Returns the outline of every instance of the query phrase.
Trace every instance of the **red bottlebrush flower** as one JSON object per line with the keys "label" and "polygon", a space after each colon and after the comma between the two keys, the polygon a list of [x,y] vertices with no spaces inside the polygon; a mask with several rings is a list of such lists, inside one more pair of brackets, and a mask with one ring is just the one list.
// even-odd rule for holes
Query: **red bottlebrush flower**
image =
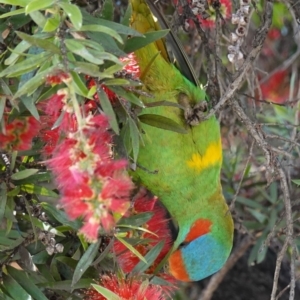
{"label": "red bottlebrush flower", "polygon": [[288,70],[280,70],[271,76],[268,80],[264,82],[260,85],[263,98],[265,100],[275,103],[283,103],[288,100],[289,96],[289,86],[290,88],[289,81],[289,74]]}
{"label": "red bottlebrush flower", "polygon": [[[129,207],[130,204],[129,199],[133,184],[131,180],[124,172],[127,163],[124,161],[114,161],[111,156],[111,149],[112,137],[107,130],[108,126],[108,121],[106,116],[102,115],[93,116],[89,115],[82,120],[81,130],[68,133],[65,128],[67,136],[57,146],[53,152],[53,157],[47,161],[55,176],[55,178],[62,196],[61,202],[68,216],[73,219],[82,216],[85,223],[80,232],[84,234],[88,240],[95,241],[98,235],[98,231],[101,226],[107,231],[111,230],[115,224],[115,220],[120,217],[114,214],[124,215]],[[76,189],[73,188],[75,183]]]}
{"label": "red bottlebrush flower", "polygon": [[63,108],[64,104],[64,102],[63,102],[66,97],[66,94],[64,93],[58,94],[60,93],[56,93],[49,98],[46,103],[45,108],[44,110],[47,115],[50,115],[56,118],[59,116]]}
{"label": "red bottlebrush flower", "polygon": [[[150,197],[143,188],[138,194],[135,199],[133,208],[134,214],[145,212],[153,212],[153,215],[149,221],[145,225],[147,229],[156,235],[151,234],[147,232],[138,231],[142,234],[141,239],[150,239],[150,242],[146,244],[140,244],[135,247],[143,256],[159,242],[164,241],[165,243],[161,252],[156,259],[153,266],[147,271],[151,273],[159,263],[163,259],[170,249],[172,244],[172,240],[171,231],[168,225],[169,220],[167,218],[166,214],[166,210],[162,207],[158,201],[157,197]],[[126,273],[130,273],[137,264],[139,262],[139,258],[136,256],[121,243],[119,241],[115,241],[114,245],[113,250],[116,253],[118,262],[122,270]]]}
{"label": "red bottlebrush flower", "polygon": [[[131,79],[136,80],[139,78],[140,74],[140,69],[138,64],[137,63],[134,53],[130,53],[125,57],[120,58],[120,61],[126,63],[121,72],[125,73],[124,74],[120,73],[125,77],[129,75]],[[112,103],[116,102],[117,98],[117,95],[112,91],[104,84],[102,84],[101,87],[106,94],[109,99]],[[87,81],[88,79],[87,86],[90,89],[95,86],[96,86],[95,80],[89,76],[86,76]],[[96,92],[93,96],[94,100],[98,100],[98,96]]]}
{"label": "red bottlebrush flower", "polygon": [[[232,4],[230,0],[208,0],[208,9],[207,14],[210,15],[206,18],[202,18],[201,14],[196,15],[200,23],[203,27],[210,28],[215,26],[216,16],[217,9],[225,20],[230,18],[231,16]],[[193,3],[197,2],[198,1],[192,0],[192,3]],[[193,8],[193,4],[192,5]]]}
{"label": "red bottlebrush flower", "polygon": [[70,79],[70,75],[61,70],[57,70],[51,74],[48,74],[46,78],[46,84],[51,85],[56,85],[66,81]]}
{"label": "red bottlebrush flower", "polygon": [[39,135],[45,143],[45,145],[43,148],[43,152],[48,156],[52,155],[53,152],[58,142],[59,138],[59,132],[58,128],[52,130],[46,129],[42,129]]}
{"label": "red bottlebrush flower", "polygon": [[[6,123],[0,134],[0,139],[1,149],[8,151],[18,150],[17,151],[27,150],[31,149],[32,143],[33,138],[38,135],[40,128],[40,124],[34,117],[30,116],[31,117],[20,117],[15,119],[9,124]],[[5,116],[5,122],[7,122],[7,118]]]}
{"label": "red bottlebrush flower", "polygon": [[136,80],[139,79],[140,75],[140,69],[138,64],[134,53],[130,53],[125,57],[120,58],[121,61],[125,63],[128,63],[124,66],[123,71],[124,71],[131,75],[132,78]]}
{"label": "red bottlebrush flower", "polygon": [[[144,299],[151,300],[161,300],[165,299],[163,291],[160,286],[150,284],[146,285],[145,283],[140,280],[133,278],[123,279],[125,278],[118,278],[116,275],[113,274],[109,275],[104,275],[100,280],[101,285],[109,290],[113,292],[117,295],[123,300],[146,300]],[[90,288],[86,293],[85,300],[105,300],[108,299],[102,296],[102,295],[92,288]]]}
{"label": "red bottlebrush flower", "polygon": [[268,33],[267,38],[269,38],[271,40],[278,40],[281,36],[281,31],[279,29],[275,28],[271,28]]}

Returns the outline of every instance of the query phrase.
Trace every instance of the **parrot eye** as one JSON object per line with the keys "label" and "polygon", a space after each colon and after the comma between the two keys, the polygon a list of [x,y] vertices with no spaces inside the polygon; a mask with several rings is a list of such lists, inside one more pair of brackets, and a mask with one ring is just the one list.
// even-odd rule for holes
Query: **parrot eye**
{"label": "parrot eye", "polygon": [[190,243],[188,242],[182,242],[179,246],[178,248],[180,249],[188,245]]}

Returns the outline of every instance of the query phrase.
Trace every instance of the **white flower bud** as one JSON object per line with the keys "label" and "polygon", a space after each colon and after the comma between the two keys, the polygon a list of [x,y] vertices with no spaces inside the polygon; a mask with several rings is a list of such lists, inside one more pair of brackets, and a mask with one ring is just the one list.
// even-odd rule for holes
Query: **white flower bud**
{"label": "white flower bud", "polygon": [[248,18],[246,16],[242,16],[240,19],[240,21],[239,25],[243,26],[247,25],[248,21]]}
{"label": "white flower bud", "polygon": [[250,6],[248,5],[244,6],[241,7],[241,12],[244,14],[248,15],[250,12]]}
{"label": "white flower bud", "polygon": [[240,0],[240,5],[242,6],[249,5],[250,4],[250,0]]}
{"label": "white flower bud", "polygon": [[233,54],[228,54],[227,56],[229,61],[232,63],[235,61],[235,55]]}
{"label": "white flower bud", "polygon": [[197,16],[199,13],[199,11],[197,7],[196,7],[192,8],[192,10],[193,14]]}
{"label": "white flower bud", "polygon": [[235,33],[231,33],[230,36],[230,41],[233,43],[235,43],[239,38]]}
{"label": "white flower bud", "polygon": [[237,58],[238,60],[242,60],[244,57],[241,51],[238,52],[238,57]]}
{"label": "white flower bud", "polygon": [[238,14],[232,14],[232,16],[231,20],[232,24],[239,24],[240,20],[240,18]]}
{"label": "white flower bud", "polygon": [[238,50],[239,50],[236,46],[232,45],[229,45],[228,48],[227,48],[230,54],[235,54],[233,55],[237,54]]}

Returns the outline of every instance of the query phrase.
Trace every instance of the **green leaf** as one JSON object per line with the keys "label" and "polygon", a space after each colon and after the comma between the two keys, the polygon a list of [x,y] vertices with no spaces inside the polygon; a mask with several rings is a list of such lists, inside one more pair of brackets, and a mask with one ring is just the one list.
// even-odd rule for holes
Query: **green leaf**
{"label": "green leaf", "polygon": [[267,219],[267,216],[262,213],[259,211],[252,209],[248,208],[248,210],[260,223],[264,223]]}
{"label": "green leaf", "polygon": [[23,7],[27,5],[29,1],[30,0],[1,0],[0,2],[4,4],[7,4],[15,6],[21,6]]}
{"label": "green leaf", "polygon": [[19,283],[10,276],[9,276],[4,273],[2,274],[3,278],[3,283],[9,294],[14,299],[29,299],[30,297],[30,296],[22,287]]}
{"label": "green leaf", "polygon": [[4,96],[0,96],[0,123],[1,121],[4,113],[4,109],[6,104],[6,97]]}
{"label": "green leaf", "polygon": [[112,75],[108,75],[99,71],[99,67],[96,65],[92,63],[76,61],[77,62],[72,62],[73,67],[72,65],[71,69],[73,70],[77,73],[81,74],[82,73],[93,77],[97,77],[100,79],[109,78],[107,77],[111,78],[113,77]]}
{"label": "green leaf", "polygon": [[42,28],[44,27],[46,23],[46,19],[43,14],[39,11],[32,11],[34,12],[30,12],[29,14],[31,18],[38,26]]}
{"label": "green leaf", "polygon": [[84,97],[88,97],[87,96],[89,92],[89,91],[86,86],[86,85],[82,80],[78,74],[74,72],[71,72],[71,74],[73,81],[73,85],[76,93]]}
{"label": "green leaf", "polygon": [[21,101],[27,109],[31,114],[31,115],[35,117],[35,119],[39,121],[40,119],[39,113],[35,104],[35,97],[31,96],[29,97],[24,95],[20,97],[21,99]]}
{"label": "green leaf", "polygon": [[292,180],[292,182],[299,186],[300,186],[300,179],[296,179]]}
{"label": "green leaf", "polygon": [[66,214],[62,211],[57,209],[50,204],[42,201],[41,206],[57,220],[62,224],[67,225],[76,230],[78,230],[81,226],[81,222],[77,220],[73,221],[71,221],[67,218]]}
{"label": "green leaf", "polygon": [[109,119],[109,123],[111,127],[118,136],[119,132],[119,128],[115,113],[112,107],[111,103],[106,94],[102,89],[103,88],[101,88],[97,90],[98,97],[102,108],[104,112],[108,117]]}
{"label": "green leaf", "polygon": [[96,291],[97,291],[103,296],[107,299],[112,300],[123,300],[120,297],[111,291],[101,286],[95,284],[91,284]]}
{"label": "green leaf", "polygon": [[38,288],[30,279],[27,274],[23,271],[20,271],[10,266],[6,266],[8,273],[22,286],[25,291],[35,299],[44,300],[48,300],[44,295]]}
{"label": "green leaf", "polygon": [[143,36],[142,34],[135,30],[127,26],[103,19],[94,17],[92,16],[86,11],[82,9],[82,13],[84,21],[84,24],[96,24],[104,26],[116,31],[117,32],[120,34],[128,35],[133,36]]}
{"label": "green leaf", "polygon": [[43,32],[50,32],[54,31],[59,27],[60,21],[59,17],[56,15],[52,17],[47,19],[45,24],[43,28]]}
{"label": "green leaf", "polygon": [[152,218],[153,214],[154,213],[148,212],[144,212],[146,213],[140,213],[136,215],[131,216],[127,218],[122,218],[118,223],[118,225],[125,225],[140,226],[144,224],[150,220]]}
{"label": "green leaf", "polygon": [[46,50],[59,55],[61,54],[61,52],[59,48],[53,44],[54,43],[45,39],[41,39],[34,36],[28,35],[22,32],[18,31],[16,31],[16,34],[22,39],[30,43],[30,44],[35,46]]}
{"label": "green leaf", "polygon": [[135,51],[157,40],[162,38],[168,34],[169,30],[160,30],[158,31],[148,32],[144,34],[144,37],[133,37],[127,40],[127,41],[124,47],[124,51],[127,53],[130,53]]}
{"label": "green leaf", "polygon": [[5,213],[5,209],[7,201],[7,187],[4,181],[0,185],[0,222],[2,225],[2,220],[4,216]]}
{"label": "green leaf", "polygon": [[23,53],[30,48],[31,44],[24,40],[22,40],[14,49],[10,49],[12,53],[11,54],[4,62],[5,65],[9,65],[14,64]]}
{"label": "green leaf", "polygon": [[114,244],[115,239],[113,239],[115,238],[111,239],[109,243],[105,248],[103,252],[101,252],[101,253],[93,263],[92,266],[96,266],[105,258],[112,248]]}
{"label": "green leaf", "polygon": [[123,65],[123,63],[114,55],[110,53],[106,52],[100,52],[96,50],[92,49],[89,50],[89,51],[93,56],[102,60],[109,60],[115,62],[116,64]]}
{"label": "green leaf", "polygon": [[[72,281],[70,280],[64,280],[62,281],[57,281],[41,283],[37,284],[37,286],[51,289],[56,290],[65,290],[70,291],[72,290],[71,285]],[[90,284],[95,281],[92,279],[80,279],[73,287],[73,289],[85,289],[89,288]]]}
{"label": "green leaf", "polygon": [[116,86],[111,86],[110,89],[112,90],[118,95],[122,97],[126,100],[140,107],[145,108],[145,106],[143,102],[136,96],[131,92],[124,90],[124,88]]}
{"label": "green leaf", "polygon": [[7,77],[15,77],[14,73],[24,72],[24,73],[35,69],[39,67],[41,63],[48,59],[51,55],[51,54],[46,52],[42,52],[42,53],[35,55],[30,56],[21,62],[10,66],[6,68],[1,72],[0,73],[0,77],[3,77],[9,75],[11,75]]}
{"label": "green leaf", "polygon": [[152,114],[143,114],[138,117],[141,122],[154,127],[166,130],[172,131],[183,134],[186,134],[187,132],[183,127],[171,119],[165,117],[160,115]]}
{"label": "green leaf", "polygon": [[82,15],[80,10],[77,5],[67,3],[65,2],[58,2],[58,4],[65,12],[70,19],[75,28],[75,29],[80,30],[82,25]]}
{"label": "green leaf", "polygon": [[3,18],[4,18],[17,15],[24,14],[25,12],[25,8],[20,8],[22,9],[13,10],[9,12],[4,14],[0,14],[0,19]]}
{"label": "green leaf", "polygon": [[115,235],[116,238],[127,248],[136,256],[142,261],[146,264],[147,264],[147,262],[143,256],[130,244],[127,242],[122,238]]}
{"label": "green leaf", "polygon": [[86,60],[92,63],[101,65],[102,64],[104,63],[104,60],[100,58],[97,58],[89,52],[89,50],[79,41],[72,39],[66,39],[65,42],[67,48],[72,52],[80,56]]}
{"label": "green leaf", "polygon": [[145,258],[147,262],[146,264],[142,261],[141,261],[136,265],[132,271],[132,273],[141,273],[147,270],[152,264],[153,263],[160,253],[164,245],[164,241],[161,241],[155,245],[145,256],[144,258]]}
{"label": "green leaf", "polygon": [[132,6],[130,2],[128,5],[125,13],[122,20],[121,19],[121,24],[125,26],[128,26],[129,28],[130,24],[130,20],[132,15]]}
{"label": "green leaf", "polygon": [[54,4],[54,3],[58,1],[54,0],[42,0],[44,1],[36,0],[32,0],[25,8],[25,13],[28,14],[31,12],[39,10],[43,10]]}
{"label": "green leaf", "polygon": [[59,196],[58,194],[53,191],[42,186],[39,186],[35,184],[22,184],[21,186],[21,190],[29,194],[33,194],[40,195],[48,197],[58,198]]}
{"label": "green leaf", "polygon": [[11,178],[11,179],[16,180],[20,180],[28,177],[37,173],[38,171],[39,173],[39,169],[25,169],[27,170],[19,171],[19,172],[12,175]]}
{"label": "green leaf", "polygon": [[80,30],[81,31],[82,31],[101,32],[109,35],[113,37],[119,42],[122,44],[123,44],[123,40],[121,36],[114,30],[108,27],[100,25],[92,24],[90,25],[83,25]]}
{"label": "green leaf", "polygon": [[87,47],[88,48],[90,48],[96,50],[103,53],[104,49],[99,43],[92,40],[80,40],[80,43]]}
{"label": "green leaf", "polygon": [[112,0],[105,0],[103,7],[101,11],[101,16],[103,19],[113,21],[114,13],[114,8]]}
{"label": "green leaf", "polygon": [[73,279],[72,277],[72,282],[71,287],[74,287],[76,283],[77,283],[84,273],[92,263],[98,252],[101,241],[102,240],[98,240],[97,243],[91,244],[89,247],[85,252],[78,263],[75,269]]}
{"label": "green leaf", "polygon": [[136,163],[138,156],[140,143],[139,142],[139,131],[135,123],[132,118],[129,117],[128,119],[130,132],[130,140],[131,138],[133,156],[134,163]]}
{"label": "green leaf", "polygon": [[37,74],[29,80],[24,84],[23,84],[21,88],[20,87],[14,96],[14,99],[18,98],[24,95],[25,94],[30,95],[41,85],[45,82],[47,74],[51,73],[56,67],[57,66],[53,66]]}

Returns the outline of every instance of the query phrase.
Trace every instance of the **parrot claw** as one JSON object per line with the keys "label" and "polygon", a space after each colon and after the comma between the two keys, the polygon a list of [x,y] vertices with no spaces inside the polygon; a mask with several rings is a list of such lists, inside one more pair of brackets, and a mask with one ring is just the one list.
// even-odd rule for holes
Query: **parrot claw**
{"label": "parrot claw", "polygon": [[205,114],[204,114],[207,110],[208,106],[206,101],[202,101],[198,103],[192,108],[193,107],[188,107],[185,111],[184,115],[186,120],[189,125],[193,126],[197,126],[200,122],[202,118],[203,118]]}
{"label": "parrot claw", "polygon": [[191,126],[197,126],[200,122],[204,116],[204,113],[207,112],[208,106],[206,101],[201,101],[196,104],[192,107],[190,101],[189,97],[184,93],[180,93],[179,96],[178,100],[179,104],[183,106],[184,108],[184,116],[187,123]]}

